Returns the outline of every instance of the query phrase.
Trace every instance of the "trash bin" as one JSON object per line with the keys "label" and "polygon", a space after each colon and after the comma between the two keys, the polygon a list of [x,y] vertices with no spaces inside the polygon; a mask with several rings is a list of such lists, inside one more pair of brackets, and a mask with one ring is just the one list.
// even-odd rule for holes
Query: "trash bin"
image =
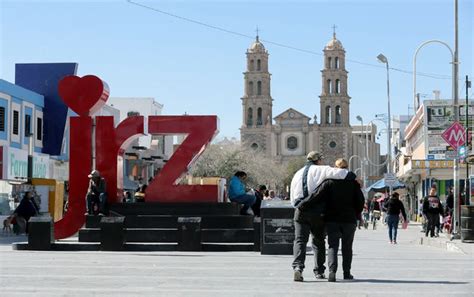
{"label": "trash bin", "polygon": [[460,222],[461,238],[462,242],[469,242],[474,243],[474,206],[468,205],[465,205],[461,206],[461,215]]}
{"label": "trash bin", "polygon": [[261,254],[266,254],[293,255],[293,244],[295,236],[294,224],[293,220],[294,214],[294,209],[290,203],[290,201],[264,200],[261,206]]}

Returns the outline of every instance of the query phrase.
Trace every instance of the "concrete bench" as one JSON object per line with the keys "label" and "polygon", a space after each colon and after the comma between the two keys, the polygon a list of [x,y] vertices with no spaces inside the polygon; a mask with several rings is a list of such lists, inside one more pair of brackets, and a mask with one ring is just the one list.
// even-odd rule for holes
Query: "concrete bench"
{"label": "concrete bench", "polygon": [[201,240],[201,223],[202,217],[178,217],[178,231],[177,237],[178,245],[177,247],[178,251],[202,251]]}
{"label": "concrete bench", "polygon": [[125,241],[125,234],[124,225],[125,217],[102,217],[100,221],[100,234],[101,250],[108,251],[118,251],[123,250],[124,245]]}
{"label": "concrete bench", "polygon": [[54,243],[54,224],[51,215],[45,215],[43,216],[37,216],[31,217],[28,223],[28,249],[33,250],[51,250],[51,244]]}

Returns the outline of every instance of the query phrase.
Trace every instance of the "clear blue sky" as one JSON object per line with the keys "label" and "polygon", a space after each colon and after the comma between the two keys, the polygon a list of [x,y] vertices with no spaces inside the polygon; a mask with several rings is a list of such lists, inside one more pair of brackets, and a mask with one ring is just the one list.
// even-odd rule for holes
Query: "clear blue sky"
{"label": "clear blue sky", "polygon": [[[164,114],[217,114],[220,119],[220,137],[240,137],[239,128],[242,124],[241,97],[243,93],[243,72],[245,68],[245,51],[253,40],[214,30],[132,5],[123,0],[97,1],[18,1],[0,0],[0,78],[14,82],[14,64],[32,62],[79,62],[78,75],[95,74],[107,81],[111,89],[111,96],[151,96],[164,105]],[[337,25],[337,35],[345,47],[347,59],[378,65],[376,57],[380,52],[389,58],[390,67],[411,71],[414,51],[421,42],[431,39],[440,39],[454,47],[454,0],[329,1],[157,1],[133,0],[167,12],[252,36],[258,24],[261,39],[317,52],[321,55],[308,54],[264,43],[270,54],[270,70],[272,77],[273,114],[277,115],[291,106],[309,116],[319,115],[319,95],[321,90],[322,49],[331,37],[333,24]],[[374,118],[374,114],[386,112],[386,69],[348,62],[346,67],[349,72],[349,94],[351,98],[351,123],[357,125],[356,116],[361,115],[365,122]],[[473,76],[473,5],[471,0],[459,0],[459,41],[460,77]],[[450,76],[451,72],[449,51],[438,45],[430,45],[418,55],[418,71]],[[412,103],[412,75],[391,70],[392,115],[408,113],[408,105]],[[431,96],[432,90],[440,90],[443,98],[451,97],[451,80],[418,77],[418,92]],[[460,95],[464,99],[464,84],[460,82]],[[380,141],[384,150],[386,136],[382,135]]]}

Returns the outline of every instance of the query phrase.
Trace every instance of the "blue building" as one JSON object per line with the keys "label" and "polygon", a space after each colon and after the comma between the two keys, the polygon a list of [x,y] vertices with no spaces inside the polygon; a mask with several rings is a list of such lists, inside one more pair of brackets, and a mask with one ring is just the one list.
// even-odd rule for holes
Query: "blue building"
{"label": "blue building", "polygon": [[41,95],[16,85],[0,79],[0,160],[2,165],[2,169],[0,173],[0,179],[9,181],[16,180],[22,180],[26,178],[27,168],[27,159],[30,142],[34,151],[34,169],[33,173],[34,177],[47,177],[49,170],[49,156],[42,154],[43,142],[43,119],[44,97]]}

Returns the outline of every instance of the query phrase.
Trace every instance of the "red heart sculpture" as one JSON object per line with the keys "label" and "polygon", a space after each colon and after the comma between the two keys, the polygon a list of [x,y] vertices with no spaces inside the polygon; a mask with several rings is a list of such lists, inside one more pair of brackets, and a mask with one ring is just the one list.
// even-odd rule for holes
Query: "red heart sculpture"
{"label": "red heart sculpture", "polygon": [[80,116],[87,116],[91,115],[102,107],[106,102],[109,96],[109,88],[106,83],[96,76],[92,75],[88,75],[83,77],[73,76],[67,76],[60,80],[58,88],[59,94],[65,104]]}

